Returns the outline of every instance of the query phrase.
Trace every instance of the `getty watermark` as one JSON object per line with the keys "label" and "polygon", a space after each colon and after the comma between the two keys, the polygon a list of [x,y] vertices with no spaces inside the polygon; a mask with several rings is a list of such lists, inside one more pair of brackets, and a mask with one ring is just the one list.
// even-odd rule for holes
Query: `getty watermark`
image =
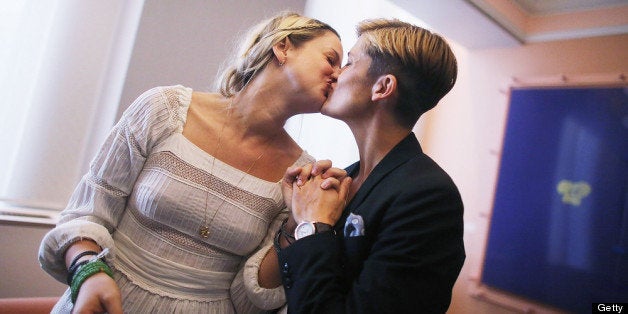
{"label": "getty watermark", "polygon": [[626,310],[628,311],[628,307],[626,307],[627,303],[593,303],[592,306],[592,313],[625,313],[625,309]]}

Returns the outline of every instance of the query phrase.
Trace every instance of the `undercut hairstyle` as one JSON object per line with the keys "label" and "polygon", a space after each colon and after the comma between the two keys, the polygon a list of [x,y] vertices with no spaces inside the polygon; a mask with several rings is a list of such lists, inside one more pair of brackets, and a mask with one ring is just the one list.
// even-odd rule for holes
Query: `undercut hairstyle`
{"label": "undercut hairstyle", "polygon": [[230,97],[241,90],[262,70],[274,59],[273,46],[282,41],[288,39],[292,45],[298,48],[304,43],[330,31],[340,38],[338,32],[329,25],[316,19],[306,17],[294,12],[283,12],[260,23],[249,30],[240,45],[237,53],[224,69],[217,80],[219,92],[226,97]]}
{"label": "undercut hairstyle", "polygon": [[357,27],[357,35],[365,38],[364,49],[372,60],[368,75],[376,76],[391,74],[395,76],[398,82],[399,100],[395,114],[400,122],[408,126],[414,126],[422,114],[433,108],[453,87],[457,78],[457,61],[447,42],[439,35],[417,26],[395,19],[374,19],[362,21]]}

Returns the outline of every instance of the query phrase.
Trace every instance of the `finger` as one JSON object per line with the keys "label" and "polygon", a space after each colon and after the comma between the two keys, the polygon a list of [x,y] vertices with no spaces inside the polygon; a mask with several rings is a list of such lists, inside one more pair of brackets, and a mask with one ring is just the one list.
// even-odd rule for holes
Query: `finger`
{"label": "finger", "polygon": [[352,181],[352,177],[344,177],[341,182],[338,190],[339,196],[339,197],[345,200],[345,206],[348,201],[348,197]]}
{"label": "finger", "polygon": [[105,308],[107,313],[112,314],[123,314],[123,310],[120,297],[119,295],[112,295],[114,296],[109,296],[105,298],[104,297],[102,301],[104,308]]}
{"label": "finger", "polygon": [[315,162],[313,166],[311,174],[312,176],[316,176],[321,174],[325,172],[327,169],[331,168],[332,164],[331,160],[327,159],[323,160],[320,160]]}
{"label": "finger", "polygon": [[296,177],[302,172],[302,168],[300,167],[289,167],[286,171],[282,180],[286,184],[291,186],[296,181]]}
{"label": "finger", "polygon": [[347,172],[343,169],[333,167],[328,169],[322,174],[322,177],[325,179],[330,177],[334,177],[340,180],[341,179],[347,176]]}
{"label": "finger", "polygon": [[313,167],[312,164],[309,164],[302,166],[302,170],[296,177],[296,182],[297,186],[303,186],[303,185],[310,177],[311,172]]}
{"label": "finger", "polygon": [[332,177],[330,178],[324,179],[321,183],[320,187],[324,190],[333,189],[339,189],[341,182],[341,181],[336,178]]}

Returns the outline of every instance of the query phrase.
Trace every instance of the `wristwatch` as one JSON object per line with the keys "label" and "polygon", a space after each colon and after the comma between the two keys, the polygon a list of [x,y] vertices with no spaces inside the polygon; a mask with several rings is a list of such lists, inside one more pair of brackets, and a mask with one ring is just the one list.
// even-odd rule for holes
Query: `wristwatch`
{"label": "wristwatch", "polygon": [[332,230],[332,226],[328,224],[319,222],[313,222],[306,221],[299,223],[295,229],[294,235],[296,240],[298,240],[304,237],[312,235],[316,233],[319,233],[327,231]]}

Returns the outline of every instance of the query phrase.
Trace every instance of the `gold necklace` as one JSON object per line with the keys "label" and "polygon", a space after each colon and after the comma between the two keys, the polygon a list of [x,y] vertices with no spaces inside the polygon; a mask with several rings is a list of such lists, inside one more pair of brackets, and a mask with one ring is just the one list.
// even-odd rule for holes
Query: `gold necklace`
{"label": "gold necklace", "polygon": [[[199,229],[199,235],[203,238],[209,238],[209,226],[213,221],[216,215],[220,210],[226,201],[226,196],[222,195],[225,197],[220,204],[216,209],[208,223],[207,219],[208,209],[209,196],[210,194],[208,189],[206,196],[205,203],[204,217],[202,225]],[[210,173],[214,176],[214,164],[217,157],[217,153],[221,147],[221,142],[225,126],[230,119],[232,111],[232,102],[227,110],[229,110],[227,119],[223,123],[217,142],[216,146],[214,149],[213,156]],[[256,158],[247,169],[242,177],[238,181],[235,185],[235,188],[237,188],[245,177],[248,175],[255,165],[262,157],[270,146],[270,145],[274,140],[276,138],[272,137],[265,145],[265,147],[261,153]]]}

